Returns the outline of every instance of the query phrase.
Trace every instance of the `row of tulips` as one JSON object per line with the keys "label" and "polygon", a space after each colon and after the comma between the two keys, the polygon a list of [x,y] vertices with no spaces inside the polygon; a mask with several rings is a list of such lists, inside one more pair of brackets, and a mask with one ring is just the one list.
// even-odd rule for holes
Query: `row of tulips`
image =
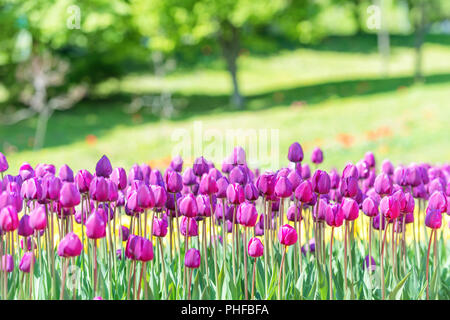
{"label": "row of tulips", "polygon": [[[62,166],[57,175],[55,165],[39,164],[34,168],[27,162],[20,167],[18,175],[7,174],[9,167],[6,157],[0,153],[0,217],[1,295],[3,299],[68,298],[70,270],[82,270],[74,279],[79,284],[71,287],[72,298],[147,299],[220,298],[271,299],[277,287],[277,299],[329,298],[358,298],[358,282],[364,281],[364,298],[386,298],[386,283],[391,290],[389,297],[397,297],[414,271],[414,284],[426,289],[426,299],[430,297],[429,262],[434,238],[434,279],[431,283],[434,297],[448,295],[448,287],[440,285],[439,274],[445,275],[449,267],[439,268],[438,243],[442,253],[441,259],[446,262],[446,230],[441,228],[444,213],[450,213],[450,165],[436,166],[421,163],[395,167],[386,159],[378,172],[374,155],[369,151],[357,164],[347,163],[341,174],[333,168],[329,173],[318,168],[323,161],[323,152],[318,147],[312,151],[311,160],[317,170],[312,174],[308,164],[302,164],[304,156],[301,145],[296,142],[290,146],[287,157],[291,166],[261,174],[248,168],[244,149],[236,147],[219,170],[203,157],[196,158],[192,166],[184,170],[182,157],[175,157],[164,173],[145,165],[135,165],[127,172],[122,168],[113,168],[106,155],[97,162],[94,175],[84,169],[75,174],[68,165]],[[353,267],[357,261],[362,261],[362,274]],[[21,273],[14,272],[18,260]],[[422,291],[417,288],[418,298]]]}

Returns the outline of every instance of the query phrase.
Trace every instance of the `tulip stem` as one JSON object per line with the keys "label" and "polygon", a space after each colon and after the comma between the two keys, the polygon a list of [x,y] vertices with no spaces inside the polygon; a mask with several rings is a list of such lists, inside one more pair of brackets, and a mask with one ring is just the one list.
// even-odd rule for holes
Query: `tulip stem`
{"label": "tulip stem", "polygon": [[251,300],[254,300],[254,296],[255,282],[255,278],[256,268],[257,258],[255,258],[254,261],[253,269],[252,282],[252,287]]}
{"label": "tulip stem", "polygon": [[284,262],[287,250],[287,246],[284,246],[284,248],[281,263],[279,272],[278,289],[278,299],[281,300],[281,280]]}
{"label": "tulip stem", "polygon": [[93,254],[94,264],[93,269],[94,267],[94,296],[96,296],[97,288],[97,240],[95,239],[93,239],[94,245]]}
{"label": "tulip stem", "polygon": [[347,292],[347,247],[348,229],[348,222],[346,219],[345,223],[344,240],[344,286],[345,288],[344,297]]}
{"label": "tulip stem", "polygon": [[235,203],[233,215],[232,235],[232,261],[233,275],[233,279],[234,283],[236,283],[236,279],[235,264],[235,253],[236,255],[235,248],[235,226],[236,216],[237,206]]}
{"label": "tulip stem", "polygon": [[430,236],[428,247],[426,265],[426,299],[429,300],[429,260],[431,248],[432,238],[433,238],[433,234],[435,234],[435,229],[432,229]]}
{"label": "tulip stem", "polygon": [[244,279],[245,287],[244,285],[245,291],[245,300],[248,300],[248,288],[247,269],[247,256],[246,243],[247,233],[247,229],[248,228],[244,227],[243,241],[244,255]]}
{"label": "tulip stem", "polygon": [[381,253],[381,264],[380,262],[381,270],[381,276],[380,278],[382,290],[382,300],[386,299],[385,298],[385,288],[384,269],[384,249],[386,241],[386,235],[389,228],[389,224],[387,223],[385,227],[385,229],[382,246]]}
{"label": "tulip stem", "polygon": [[64,264],[63,265],[62,276],[61,285],[60,300],[63,300],[64,298],[65,283],[66,279],[66,275],[69,262],[69,258],[65,258]]}
{"label": "tulip stem", "polygon": [[188,288],[187,286],[188,294],[188,300],[191,300],[191,285],[192,277],[193,269],[190,268],[189,273]]}
{"label": "tulip stem", "polygon": [[330,296],[330,300],[333,300],[332,280],[332,251],[333,243],[334,231],[334,227],[332,227],[331,232],[330,246],[329,263],[329,282]]}
{"label": "tulip stem", "polygon": [[159,236],[158,241],[159,239],[160,254],[160,258],[162,265],[163,286],[163,289],[164,297],[167,298],[166,284],[165,267],[165,263],[163,249],[162,240]]}

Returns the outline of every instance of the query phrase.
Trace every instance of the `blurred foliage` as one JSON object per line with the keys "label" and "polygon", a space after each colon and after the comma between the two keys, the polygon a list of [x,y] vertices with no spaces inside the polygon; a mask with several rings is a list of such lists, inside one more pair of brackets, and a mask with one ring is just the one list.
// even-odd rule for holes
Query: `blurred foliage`
{"label": "blurred foliage", "polygon": [[[175,58],[177,63],[176,72],[185,67],[194,68],[199,64],[206,63],[213,68],[227,68],[230,73],[237,68],[236,59],[251,49],[252,53],[265,54],[278,51],[281,43],[283,48],[300,44],[316,44],[331,35],[350,35],[363,32],[374,33],[367,28],[368,7],[374,2],[369,0],[153,0],[32,0],[0,0],[0,109],[20,106],[19,97],[23,86],[16,81],[17,67],[35,55],[39,56],[48,51],[71,64],[63,87],[54,89],[64,91],[73,84],[86,83],[92,85],[113,78],[120,78],[131,72],[152,72],[151,51],[162,51],[166,56]],[[450,18],[450,0],[391,0],[389,4],[389,32],[397,34],[414,33],[416,22],[420,13],[420,3],[425,3],[427,25]],[[76,8],[80,11],[79,28],[70,28]],[[225,62],[220,60],[219,56],[225,56]]]}

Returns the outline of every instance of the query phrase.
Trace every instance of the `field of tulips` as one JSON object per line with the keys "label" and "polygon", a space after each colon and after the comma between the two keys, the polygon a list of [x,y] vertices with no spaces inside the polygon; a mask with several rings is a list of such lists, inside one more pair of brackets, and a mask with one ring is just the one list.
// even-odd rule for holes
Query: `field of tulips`
{"label": "field of tulips", "polygon": [[448,236],[450,205],[450,165],[411,164],[394,166],[388,159],[379,164],[372,152],[367,152],[359,162],[328,172],[319,169],[325,155],[318,147],[311,154],[312,171],[304,159],[302,147],[298,142],[291,145],[286,155],[290,165],[273,172],[263,172],[247,167],[245,150],[237,146],[223,162],[220,169],[203,157],[196,158],[192,167],[183,169],[183,158],[175,157],[164,173],[147,165],[134,165],[128,172],[123,168],[113,168],[106,155],[100,159],[92,173],[84,169],[75,174],[66,164],[58,170],[52,164],[23,164],[17,174],[10,172],[6,157],[0,153],[0,295],[2,299],[39,300],[47,299],[110,300],[256,299],[317,300],[450,299],[450,273]]}

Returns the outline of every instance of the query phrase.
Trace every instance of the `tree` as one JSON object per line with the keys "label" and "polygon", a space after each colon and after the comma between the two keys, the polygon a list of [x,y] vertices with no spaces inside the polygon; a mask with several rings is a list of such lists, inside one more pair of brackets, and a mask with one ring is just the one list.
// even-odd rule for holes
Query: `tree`
{"label": "tree", "polygon": [[[160,50],[168,54],[175,51],[183,46],[193,46],[205,39],[211,39],[219,44],[231,79],[233,89],[231,103],[240,109],[244,105],[244,100],[240,88],[238,77],[238,59],[241,48],[241,38],[244,33],[250,33],[254,28],[278,21],[282,24],[286,23],[285,19],[294,18],[296,25],[309,17],[305,14],[308,7],[313,1],[309,0],[173,0],[132,0],[131,4],[135,23],[143,35],[149,37],[148,47],[153,50]],[[293,16],[292,11],[299,14]]]}
{"label": "tree", "polygon": [[422,71],[423,65],[423,45],[425,41],[425,37],[432,23],[450,18],[450,8],[448,0],[408,0],[410,20],[414,30],[415,38],[414,47],[415,45],[415,72],[414,77],[416,82],[423,82],[423,77]]}

